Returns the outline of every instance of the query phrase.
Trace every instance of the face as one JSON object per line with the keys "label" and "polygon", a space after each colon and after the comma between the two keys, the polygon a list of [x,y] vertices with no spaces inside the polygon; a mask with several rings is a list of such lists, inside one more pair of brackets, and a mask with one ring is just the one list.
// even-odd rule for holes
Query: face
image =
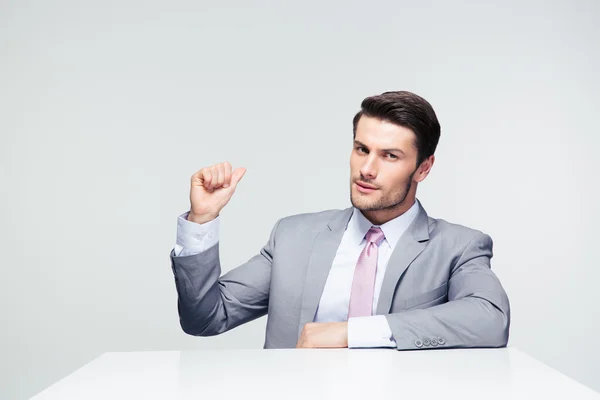
{"label": "face", "polygon": [[433,155],[417,167],[418,152],[415,143],[415,134],[410,129],[372,117],[362,116],[358,123],[352,152],[350,160],[351,172],[351,201],[354,207],[362,211],[364,215],[374,223],[381,224],[405,212],[414,204],[417,184],[427,176],[434,160]]}

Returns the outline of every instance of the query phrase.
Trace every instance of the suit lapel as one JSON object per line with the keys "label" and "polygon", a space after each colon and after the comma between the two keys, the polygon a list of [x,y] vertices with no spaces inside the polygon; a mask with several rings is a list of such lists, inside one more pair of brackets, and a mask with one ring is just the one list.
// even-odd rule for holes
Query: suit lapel
{"label": "suit lapel", "polygon": [[400,238],[393,251],[388,262],[380,293],[376,311],[376,315],[384,315],[389,313],[396,286],[402,275],[415,258],[423,251],[426,246],[429,239],[429,232],[428,215],[419,203],[419,213],[407,230]]}
{"label": "suit lapel", "polygon": [[304,285],[298,332],[298,338],[305,324],[313,321],[321,297],[334,259],[345,231],[348,222],[352,214],[353,207],[338,212],[317,235],[315,238],[308,265]]}

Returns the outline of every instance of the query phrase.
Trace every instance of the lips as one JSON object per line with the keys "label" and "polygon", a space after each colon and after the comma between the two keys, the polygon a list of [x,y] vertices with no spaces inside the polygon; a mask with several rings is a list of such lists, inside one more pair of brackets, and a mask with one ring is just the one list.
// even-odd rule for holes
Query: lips
{"label": "lips", "polygon": [[377,188],[371,185],[360,182],[355,182],[357,185],[363,188],[370,189],[374,190],[377,189]]}
{"label": "lips", "polygon": [[377,188],[367,184],[355,182],[356,186],[358,191],[362,193],[367,194],[374,192]]}

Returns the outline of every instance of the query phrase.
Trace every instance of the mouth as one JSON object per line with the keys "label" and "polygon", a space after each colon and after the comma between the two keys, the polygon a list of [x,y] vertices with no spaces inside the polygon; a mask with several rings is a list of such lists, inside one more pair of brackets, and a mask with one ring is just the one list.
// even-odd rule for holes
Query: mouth
{"label": "mouth", "polygon": [[361,182],[355,182],[356,187],[359,192],[364,193],[371,193],[378,189],[375,187],[371,185],[366,184]]}

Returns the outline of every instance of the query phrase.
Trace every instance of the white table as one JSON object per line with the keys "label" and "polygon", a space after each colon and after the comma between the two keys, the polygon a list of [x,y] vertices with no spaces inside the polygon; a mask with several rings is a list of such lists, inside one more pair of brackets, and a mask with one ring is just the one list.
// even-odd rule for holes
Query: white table
{"label": "white table", "polygon": [[600,399],[600,394],[546,366],[520,351],[511,347],[500,349],[480,349],[399,351],[387,349],[253,350],[201,350],[195,351],[106,353],[32,398],[36,400],[103,399],[290,399],[355,399],[372,400],[392,398],[406,400],[429,399],[543,399],[548,397],[571,400],[580,399]]}

